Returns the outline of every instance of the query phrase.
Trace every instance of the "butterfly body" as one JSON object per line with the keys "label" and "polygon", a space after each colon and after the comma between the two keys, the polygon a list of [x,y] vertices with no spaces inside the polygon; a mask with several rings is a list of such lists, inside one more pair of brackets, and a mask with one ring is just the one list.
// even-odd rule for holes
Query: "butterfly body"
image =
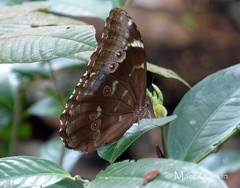
{"label": "butterfly body", "polygon": [[126,12],[121,9],[117,8],[111,11],[107,19],[102,36],[95,51],[91,56],[84,75],[82,76],[73,93],[70,97],[60,118],[61,125],[59,133],[66,147],[80,151],[89,152],[93,151],[102,145],[119,139],[127,130],[134,123],[140,120],[145,110],[146,69],[146,59],[142,39],[135,23]]}

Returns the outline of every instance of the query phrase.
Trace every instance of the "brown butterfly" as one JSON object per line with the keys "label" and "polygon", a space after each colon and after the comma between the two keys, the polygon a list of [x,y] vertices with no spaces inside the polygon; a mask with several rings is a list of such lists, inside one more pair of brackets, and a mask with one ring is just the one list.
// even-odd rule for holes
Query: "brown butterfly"
{"label": "brown butterfly", "polygon": [[84,75],[81,78],[75,89],[67,102],[64,110],[60,118],[61,124],[59,134],[63,141],[66,147],[83,152],[92,152],[104,144],[118,140],[134,123],[139,121],[145,113],[146,69],[146,60],[143,42],[139,31],[136,25],[130,16],[126,12],[118,8],[111,10],[109,16],[106,21],[102,36],[95,51],[91,56]]}

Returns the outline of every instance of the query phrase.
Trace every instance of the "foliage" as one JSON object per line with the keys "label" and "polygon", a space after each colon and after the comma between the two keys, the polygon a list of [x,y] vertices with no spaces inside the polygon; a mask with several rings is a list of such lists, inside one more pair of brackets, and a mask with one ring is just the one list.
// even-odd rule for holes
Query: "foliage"
{"label": "foliage", "polygon": [[[240,92],[240,65],[236,65],[210,75],[194,86],[188,91],[174,111],[174,115],[157,119],[143,119],[140,123],[142,127],[134,126],[117,142],[103,147],[98,150],[100,156],[111,163],[107,169],[99,173],[93,181],[82,180],[79,176],[73,177],[64,169],[70,171],[81,155],[76,152],[68,150],[61,160],[61,139],[50,140],[41,147],[38,157],[6,157],[0,159],[0,187],[89,187],[117,187],[136,186],[141,187],[145,181],[144,187],[191,187],[194,183],[195,187],[226,187],[225,183],[221,180],[223,173],[236,171],[240,169],[240,158],[239,153],[231,152],[230,159],[227,164],[220,163],[222,159],[229,156],[229,152],[219,152],[214,160],[208,160],[215,155],[207,156],[217,151],[222,145],[239,132],[240,112],[239,104]],[[85,15],[105,19],[110,9],[115,5],[122,6],[120,1],[89,0],[85,5],[79,1],[51,1],[25,4],[12,7],[1,7],[0,16],[6,19],[0,20],[0,44],[1,48],[0,63],[5,64],[11,64],[8,72],[1,73],[0,84],[0,126],[1,156],[11,155],[11,151],[14,149],[16,138],[29,136],[32,132],[24,120],[31,115],[36,115],[46,117],[59,117],[67,96],[64,91],[58,93],[52,88],[45,87],[42,92],[49,96],[27,107],[25,101],[26,95],[30,87],[38,80],[47,80],[55,83],[55,78],[52,74],[65,69],[80,68],[96,47],[95,32],[94,28],[83,23],[69,18],[59,17],[49,12],[61,13],[68,15],[81,16]],[[145,132],[156,127],[160,127],[162,131],[164,154],[167,159],[146,159],[135,161],[125,161],[114,163],[117,157],[133,142]],[[177,79],[187,85],[177,74],[170,70],[148,64],[149,70],[169,78]],[[156,87],[154,94],[147,93],[155,102],[156,109],[162,105],[163,99]],[[145,175],[157,169],[159,173],[147,180]],[[219,171],[214,164],[223,167],[224,171]],[[165,128],[167,122],[171,122],[167,132]],[[62,167],[55,163],[63,160]],[[103,7],[97,11],[92,9],[99,6]],[[16,10],[18,17],[11,16]],[[24,63],[24,67],[14,63]],[[210,172],[207,168],[217,173]]]}

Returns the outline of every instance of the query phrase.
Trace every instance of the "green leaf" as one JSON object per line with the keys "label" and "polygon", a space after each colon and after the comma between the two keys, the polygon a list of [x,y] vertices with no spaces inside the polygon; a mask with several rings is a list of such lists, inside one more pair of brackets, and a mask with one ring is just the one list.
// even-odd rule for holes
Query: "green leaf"
{"label": "green leaf", "polygon": [[[3,13],[3,15],[1,15],[2,21],[3,21],[7,18],[16,16],[16,13],[17,11],[22,12],[29,12],[34,11],[38,9],[42,9],[47,8],[48,4],[47,2],[35,2],[27,3],[28,0],[2,0],[1,3],[4,2],[6,2],[2,4],[7,5],[16,5],[14,6],[2,6],[1,9]],[[5,8],[7,7],[11,7],[12,12],[8,9]],[[25,3],[21,5],[18,5],[22,3]],[[10,13],[8,12],[9,10],[10,12]],[[7,17],[4,17],[5,16]]]}
{"label": "green leaf", "polygon": [[105,20],[108,15],[109,11],[112,9],[113,5],[113,4],[112,0],[90,0],[86,1],[83,3],[82,1],[70,0],[51,0],[52,4],[51,5],[48,9],[51,13],[52,12],[69,16],[79,16],[96,17]]}
{"label": "green leaf", "polygon": [[8,157],[4,158],[0,158],[0,187],[12,188],[19,187],[26,187],[24,188],[31,187],[44,187],[50,185],[51,185],[62,180],[66,178],[71,178],[70,174],[65,171],[62,167],[50,161],[43,159],[42,159],[35,157]]}
{"label": "green leaf", "polygon": [[48,188],[84,188],[83,184],[77,181],[74,181],[70,179],[65,179],[53,185],[45,187]]}
{"label": "green leaf", "polygon": [[171,122],[168,132],[168,138],[167,142],[169,154],[169,157],[182,160],[192,161],[205,153],[221,140],[231,133],[240,122],[240,79],[240,66],[239,64],[217,72],[207,77],[192,88],[183,98],[176,108],[174,112],[178,117],[176,121]]}
{"label": "green leaf", "polygon": [[113,187],[123,188],[128,187],[142,187],[143,185],[145,175],[153,170],[159,170],[159,174],[148,181],[144,187],[152,188],[161,187],[171,187],[184,188],[189,187],[200,188],[204,187],[219,188],[227,188],[226,184],[218,177],[212,172],[208,171],[208,170],[193,163],[186,162],[169,159],[143,159],[136,161],[124,161],[110,165],[104,171],[100,172],[94,180],[89,183],[88,188],[92,188]]}
{"label": "green leaf", "polygon": [[100,148],[97,150],[100,157],[112,163],[130,146],[133,142],[143,134],[148,131],[154,128],[164,125],[169,122],[175,119],[177,117],[175,116],[168,116],[170,117],[155,119],[143,119],[140,121],[140,125],[136,124],[135,124],[125,133],[123,137],[116,142],[112,144],[105,145]]}
{"label": "green leaf", "polygon": [[12,6],[3,6],[1,7],[0,16],[1,20],[0,21],[0,35],[5,33],[14,32],[26,29],[33,27],[61,25],[86,25],[86,24],[77,20],[72,19],[64,17],[59,17],[59,16],[44,12],[40,12],[39,10],[42,10],[47,9],[50,3],[48,2],[32,2],[30,3],[25,3],[20,5]]}
{"label": "green leaf", "polygon": [[56,103],[52,98],[46,97],[36,102],[27,109],[27,112],[32,115],[40,116],[44,117],[53,118],[59,117],[62,112],[62,109],[58,107]]}
{"label": "green leaf", "polygon": [[[62,139],[61,141],[60,138],[56,138],[48,141],[41,145],[39,152],[39,157],[49,160],[50,160],[56,163],[59,163],[61,154],[62,154],[62,150],[66,148],[63,145]],[[67,149],[66,149],[63,157],[62,164],[63,168],[69,172],[70,172],[79,160],[82,157],[83,153],[77,152],[73,150]]]}
{"label": "green leaf", "polygon": [[2,35],[6,33],[13,32],[18,32],[16,31],[27,29],[31,27],[26,25],[21,25],[5,24],[3,23],[2,25],[0,22],[0,35]]}
{"label": "green leaf", "polygon": [[167,78],[172,78],[178,80],[184,84],[188,87],[191,88],[191,86],[183,79],[176,73],[173,71],[172,70],[157,66],[157,65],[152,64],[148,62],[147,65],[147,70],[154,73],[161,75]]}
{"label": "green leaf", "polygon": [[25,62],[25,63],[41,61],[48,60],[59,57],[69,57],[76,58],[75,53],[92,51],[96,48],[95,29],[91,26],[80,26],[68,25],[66,26],[60,26],[44,27],[27,29],[23,31],[17,32],[13,32],[0,36],[0,48],[2,49],[0,52],[0,63],[16,63]]}
{"label": "green leaf", "polygon": [[228,150],[224,150],[217,153],[213,154],[205,159],[198,164],[212,171],[220,176],[226,176],[227,173],[230,173],[235,172],[240,170],[240,152]]}

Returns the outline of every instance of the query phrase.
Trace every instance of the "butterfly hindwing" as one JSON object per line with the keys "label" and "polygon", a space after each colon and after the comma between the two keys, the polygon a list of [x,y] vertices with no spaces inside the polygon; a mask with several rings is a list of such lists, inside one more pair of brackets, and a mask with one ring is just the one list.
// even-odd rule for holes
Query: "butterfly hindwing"
{"label": "butterfly hindwing", "polygon": [[121,9],[117,8],[111,11],[107,19],[102,36],[95,51],[92,55],[86,69],[86,73],[81,78],[75,89],[67,102],[65,109],[60,117],[61,123],[59,134],[63,141],[66,147],[81,151],[90,152],[95,150],[102,145],[119,139],[133,123],[138,121],[142,115],[141,111],[143,110],[145,103],[146,75],[146,62],[143,44],[141,36],[135,23],[126,12]]}

